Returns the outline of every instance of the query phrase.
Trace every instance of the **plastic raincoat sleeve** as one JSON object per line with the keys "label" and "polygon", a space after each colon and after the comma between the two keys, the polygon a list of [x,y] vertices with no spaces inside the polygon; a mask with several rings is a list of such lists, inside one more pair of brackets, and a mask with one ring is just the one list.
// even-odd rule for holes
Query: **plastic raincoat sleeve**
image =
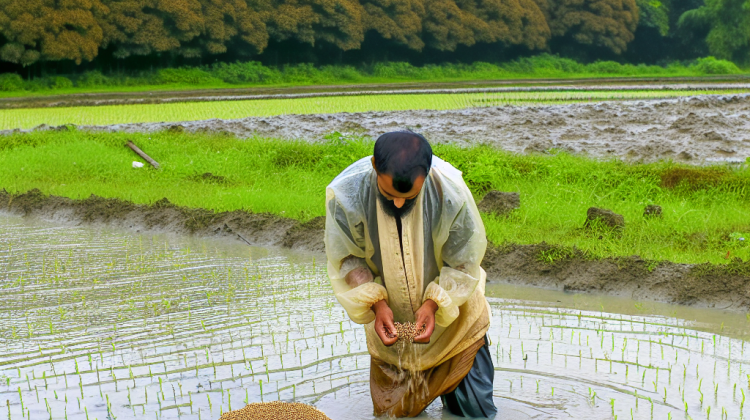
{"label": "plastic raincoat sleeve", "polygon": [[370,282],[365,283],[353,288],[348,285],[345,279],[346,275],[352,270],[361,267],[366,267],[365,252],[364,223],[360,220],[351,220],[333,193],[329,188],[327,192],[325,240],[328,263],[328,272],[334,293],[337,299],[354,322],[360,324],[366,324],[372,322],[375,316],[371,308],[373,304],[381,300],[387,300],[387,293],[379,277]]}
{"label": "plastic raincoat sleeve", "polygon": [[460,308],[475,291],[479,284],[486,282],[486,275],[480,265],[485,253],[487,244],[485,230],[478,211],[468,189],[463,184],[464,204],[453,221],[446,221],[450,228],[447,240],[442,249],[442,259],[444,264],[438,277],[427,286],[422,300],[431,299],[439,306],[435,316],[436,322],[439,326],[447,327],[459,316]]}

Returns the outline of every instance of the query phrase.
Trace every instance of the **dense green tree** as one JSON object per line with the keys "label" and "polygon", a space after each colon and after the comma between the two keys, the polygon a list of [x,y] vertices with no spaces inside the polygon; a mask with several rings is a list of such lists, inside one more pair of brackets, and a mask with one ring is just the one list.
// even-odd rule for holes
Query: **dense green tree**
{"label": "dense green tree", "polygon": [[26,65],[30,65],[39,60],[53,61],[66,59],[74,61],[79,64],[84,60],[91,61],[96,57],[103,38],[103,32],[99,22],[95,17],[95,13],[104,13],[107,9],[97,0],[0,0],[0,33],[7,41],[0,49],[0,58],[5,61]]}
{"label": "dense green tree", "polygon": [[268,7],[264,7],[262,12],[272,39],[279,40],[295,39],[301,42],[314,45],[319,41],[327,42],[343,50],[357,49],[364,39],[363,8],[357,0],[274,0]]}
{"label": "dense green tree", "polygon": [[454,51],[459,44],[470,46],[476,43],[472,23],[476,23],[476,20],[471,16],[460,9],[454,0],[425,0],[425,16],[423,23],[425,35],[424,39],[429,46],[441,50]]}
{"label": "dense green tree", "polygon": [[474,17],[470,20],[477,41],[491,43],[500,42],[507,45],[523,45],[531,49],[539,49],[545,47],[550,37],[550,30],[544,15],[536,3],[531,0],[457,0],[457,3],[462,10]]}
{"label": "dense green tree", "polygon": [[115,57],[122,58],[132,55],[145,55],[164,52],[178,52],[188,56],[200,54],[193,49],[185,50],[183,44],[190,41],[202,33],[204,24],[201,3],[197,0],[104,0],[105,4],[109,10],[100,17],[104,31],[104,38],[103,47],[115,46]]}
{"label": "dense green tree", "polygon": [[744,63],[750,63],[750,0],[706,0],[705,5],[699,8],[687,11],[680,17],[679,26],[684,29],[699,31],[710,27],[706,39],[710,52],[718,57],[733,60]]}
{"label": "dense green tree", "polygon": [[663,38],[668,35],[670,30],[670,17],[669,13],[670,5],[668,0],[663,1],[655,0],[635,0],[639,10],[639,27],[655,28]]}
{"label": "dense green tree", "polygon": [[421,50],[425,45],[421,36],[423,28],[422,19],[425,13],[425,8],[422,0],[363,0],[365,32],[372,30],[378,32],[382,37],[415,50]]}
{"label": "dense green tree", "polygon": [[424,24],[427,42],[434,48],[452,51],[459,45],[471,46],[478,42],[492,43],[501,42],[507,45],[523,45],[532,49],[545,47],[551,33],[543,13],[532,0],[426,0],[425,5],[426,13]]}
{"label": "dense green tree", "polygon": [[245,44],[240,44],[240,49],[245,45],[250,46],[249,53],[260,53],[268,44],[268,34],[265,23],[257,11],[249,7],[246,0],[200,0],[205,24],[204,30],[206,35],[202,39],[203,49],[210,54],[226,53],[229,43],[238,37]]}
{"label": "dense green tree", "polygon": [[639,17],[638,10],[635,0],[535,0],[545,14],[553,37],[569,36],[580,44],[604,47],[618,54],[624,52],[629,42],[633,40]]}

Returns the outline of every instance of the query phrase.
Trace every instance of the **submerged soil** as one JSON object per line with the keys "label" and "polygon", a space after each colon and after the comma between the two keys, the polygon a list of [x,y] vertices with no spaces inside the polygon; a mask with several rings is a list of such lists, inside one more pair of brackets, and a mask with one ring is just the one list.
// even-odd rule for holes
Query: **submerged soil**
{"label": "submerged soil", "polygon": [[[625,296],[638,300],[648,300],[744,311],[750,310],[750,263],[735,259],[725,265],[699,264],[695,265],[643,260],[637,256],[593,259],[574,248],[561,248],[542,243],[530,245],[489,245],[483,264],[490,282],[528,285],[572,292],[588,292]],[[323,235],[325,220],[321,216],[305,223],[269,214],[256,214],[240,211],[216,213],[205,209],[195,209],[175,206],[165,199],[151,205],[140,205],[120,200],[92,196],[83,200],[43,195],[38,189],[14,196],[2,190],[0,194],[0,209],[12,213],[66,223],[83,223],[108,226],[138,231],[167,232],[229,238],[260,246],[276,246],[318,253],[324,253]],[[551,264],[544,256],[552,254],[557,256]]]}
{"label": "submerged soil", "polygon": [[554,89],[576,85],[586,88],[600,88],[606,86],[633,90],[634,85],[646,85],[647,89],[670,88],[678,88],[677,84],[687,85],[697,88],[717,89],[722,84],[747,83],[750,77],[738,75],[731,76],[642,78],[628,77],[565,79],[533,79],[481,80],[442,82],[419,82],[294,86],[192,89],[180,90],[157,90],[122,92],[102,92],[10,97],[4,98],[0,102],[0,109],[92,106],[138,104],[152,104],[177,102],[216,101],[277,98],[290,98],[304,96],[327,96],[387,93],[402,93],[407,94],[414,90],[441,93],[448,89],[468,89],[506,87],[510,86],[523,88],[546,87]]}
{"label": "submerged soil", "polygon": [[607,102],[538,106],[508,106],[439,111],[426,110],[256,117],[234,120],[213,120],[185,122],[123,124],[82,128],[96,131],[147,132],[166,130],[194,132],[222,132],[246,138],[258,135],[267,137],[321,141],[333,131],[348,136],[369,136],[375,138],[384,132],[408,128],[423,134],[433,143],[486,144],[516,153],[548,153],[553,149],[600,158],[618,158],[634,161],[650,162],[667,159],[698,164],[714,162],[743,162],[750,154],[750,94],[734,95],[709,95],[667,100]]}

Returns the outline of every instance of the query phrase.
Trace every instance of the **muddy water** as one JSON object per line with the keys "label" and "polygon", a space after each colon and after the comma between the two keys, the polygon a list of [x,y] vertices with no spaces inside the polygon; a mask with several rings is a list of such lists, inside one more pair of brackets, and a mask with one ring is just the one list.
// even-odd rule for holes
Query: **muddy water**
{"label": "muddy water", "polygon": [[190,132],[225,132],[244,138],[257,135],[278,138],[301,139],[308,141],[324,141],[325,136],[336,131],[348,136],[369,136],[375,139],[384,132],[408,128],[423,134],[433,143],[453,143],[463,145],[485,144],[516,153],[545,153],[556,150],[599,158],[613,158],[649,162],[667,159],[698,164],[722,162],[741,163],[750,155],[750,94],[715,96],[709,95],[648,101],[602,102],[563,105],[497,106],[437,111],[433,110],[417,110],[374,112],[348,112],[312,115],[283,115],[268,117],[254,117],[232,120],[211,120],[176,123],[136,123],[87,128],[92,130],[138,132],[147,132],[178,128]]}
{"label": "muddy water", "polygon": [[[0,402],[0,412],[13,419],[80,418],[218,418],[221,412],[242,407],[246,401],[296,400],[316,405],[334,419],[372,419],[368,382],[369,362],[362,328],[348,320],[330,293],[320,256],[295,254],[216,241],[164,235],[142,235],[77,227],[63,227],[0,215]],[[502,419],[605,418],[738,419],[750,415],[742,400],[749,392],[750,351],[748,319],[743,315],[610,298],[570,295],[528,288],[495,285],[487,291],[492,308],[491,349],[496,364],[494,396]],[[421,417],[450,418],[435,401]]]}

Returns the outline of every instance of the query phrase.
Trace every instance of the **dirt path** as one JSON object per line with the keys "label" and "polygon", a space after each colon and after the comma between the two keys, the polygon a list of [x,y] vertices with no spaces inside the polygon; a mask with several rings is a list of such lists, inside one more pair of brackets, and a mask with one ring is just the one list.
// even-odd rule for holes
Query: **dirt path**
{"label": "dirt path", "polygon": [[720,96],[709,95],[667,100],[611,102],[526,107],[512,106],[442,111],[405,111],[257,117],[235,120],[213,120],[177,123],[158,123],[124,124],[100,127],[82,127],[90,130],[137,132],[148,132],[168,129],[193,132],[226,132],[245,138],[255,135],[322,142],[324,136],[335,131],[348,135],[366,135],[374,138],[387,131],[409,128],[422,133],[433,143],[487,144],[516,153],[546,153],[552,148],[599,158],[613,157],[646,162],[668,159],[699,164],[718,161],[743,162],[750,154],[750,94]]}
{"label": "dirt path", "polygon": [[648,78],[621,77],[617,78],[479,80],[448,82],[413,82],[271,87],[262,86],[239,88],[218,88],[183,90],[153,90],[126,92],[102,92],[55,95],[8,97],[0,99],[0,109],[113,105],[208,101],[217,101],[296,97],[407,93],[413,91],[438,93],[454,89],[512,90],[516,89],[537,90],[541,89],[562,90],[577,86],[582,89],[602,88],[633,89],[638,87],[652,89],[666,88],[671,89],[719,89],[723,86],[746,86],[750,81],[750,76],[735,76]]}
{"label": "dirt path", "polygon": [[[487,272],[489,281],[528,285],[572,292],[589,292],[625,296],[638,300],[650,300],[706,307],[715,307],[744,312],[750,310],[750,263],[736,259],[723,266],[706,264],[694,265],[647,261],[634,257],[590,260],[574,249],[570,257],[548,264],[539,256],[552,247],[544,243],[533,245],[512,245],[501,247],[490,244],[483,265]],[[14,196],[0,189],[0,211],[64,223],[103,225],[140,232],[168,232],[225,238],[262,246],[278,246],[318,253],[324,253],[323,235],[324,218],[320,217],[305,223],[268,214],[255,214],[239,211],[216,213],[202,209],[193,209],[174,206],[165,199],[149,206],[93,196],[84,200],[73,200],[61,197],[45,196],[37,190]]]}

